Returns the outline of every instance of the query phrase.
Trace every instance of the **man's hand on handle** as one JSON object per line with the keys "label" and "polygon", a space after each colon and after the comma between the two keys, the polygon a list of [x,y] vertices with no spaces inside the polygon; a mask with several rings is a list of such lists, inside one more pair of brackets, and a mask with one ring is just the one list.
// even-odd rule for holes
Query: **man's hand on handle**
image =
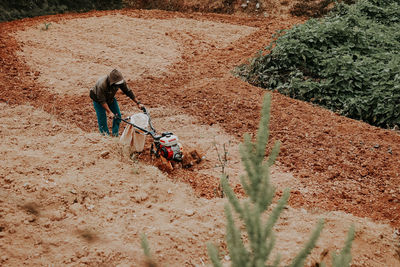
{"label": "man's hand on handle", "polygon": [[111,112],[107,112],[107,116],[109,119],[113,119],[118,116],[118,115]]}
{"label": "man's hand on handle", "polygon": [[109,119],[113,119],[117,114],[114,114],[109,107],[107,103],[103,103],[101,104],[106,111],[106,114]]}
{"label": "man's hand on handle", "polygon": [[134,100],[138,107],[138,108],[142,110],[144,107],[144,105],[139,102],[141,101],[138,101]]}

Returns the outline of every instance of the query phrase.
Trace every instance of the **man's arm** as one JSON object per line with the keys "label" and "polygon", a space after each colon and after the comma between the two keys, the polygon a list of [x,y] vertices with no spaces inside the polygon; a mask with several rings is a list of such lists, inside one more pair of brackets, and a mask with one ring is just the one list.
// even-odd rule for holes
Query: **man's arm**
{"label": "man's arm", "polygon": [[121,85],[120,89],[129,97],[139,106],[140,109],[141,106],[140,101],[138,101],[132,90],[127,86],[126,82],[125,82]]}
{"label": "man's arm", "polygon": [[102,103],[101,104],[101,105],[106,111],[108,117],[110,118],[114,118],[114,114],[113,113],[106,102]]}

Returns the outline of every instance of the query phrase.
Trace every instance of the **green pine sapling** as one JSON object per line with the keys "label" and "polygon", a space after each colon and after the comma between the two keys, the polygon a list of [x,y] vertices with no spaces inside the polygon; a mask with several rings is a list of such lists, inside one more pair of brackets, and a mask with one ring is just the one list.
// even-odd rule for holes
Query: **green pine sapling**
{"label": "green pine sapling", "polygon": [[[273,266],[278,266],[280,262],[280,258],[279,254],[271,263],[270,257],[275,243],[275,237],[273,232],[273,228],[287,203],[290,194],[288,189],[284,190],[283,195],[272,210],[268,218],[264,221],[262,218],[263,213],[269,209],[273,201],[275,194],[275,189],[270,182],[270,173],[269,168],[274,164],[279,152],[280,143],[276,142],[271,151],[266,161],[265,158],[265,151],[269,138],[270,104],[270,94],[266,94],[261,112],[262,116],[260,121],[255,143],[252,142],[249,134],[245,135],[244,142],[240,147],[241,158],[245,168],[246,174],[240,177],[242,186],[249,199],[241,201],[237,198],[227,179],[222,174],[221,183],[223,191],[227,197],[230,204],[225,206],[225,212],[227,220],[226,232],[226,241],[232,266],[237,267],[262,267],[266,266],[267,262]],[[306,258],[314,247],[323,227],[323,220],[321,220],[312,234],[309,240],[304,247],[292,261],[291,266],[303,266]],[[349,232],[348,238],[345,247],[339,256],[334,256],[333,260],[334,266],[349,266],[351,259],[351,244],[354,237],[354,229],[352,228]],[[208,252],[213,266],[222,266],[217,248],[211,244],[207,244]],[[242,238],[242,233],[240,229],[236,227],[230,205],[238,215],[244,226],[248,242],[245,243]]]}

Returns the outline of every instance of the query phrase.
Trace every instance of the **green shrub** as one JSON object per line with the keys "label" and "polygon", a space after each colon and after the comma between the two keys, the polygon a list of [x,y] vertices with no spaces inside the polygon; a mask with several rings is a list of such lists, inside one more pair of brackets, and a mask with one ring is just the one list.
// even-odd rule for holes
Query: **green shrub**
{"label": "green shrub", "polygon": [[247,65],[243,65],[238,68],[239,72],[246,80],[255,85],[270,89],[275,89],[288,96],[317,104],[354,119],[358,119],[379,127],[392,127],[400,124],[400,63],[400,7],[397,1],[365,1],[349,6],[342,3],[335,7],[334,12],[324,19],[311,19],[302,25],[298,25],[287,31],[278,33],[275,41],[261,52]]}
{"label": "green shrub", "polygon": [[[321,17],[327,14],[331,9],[333,5],[333,3],[337,1],[338,0],[300,0],[302,1],[298,1],[290,10],[290,13],[295,16],[317,17]],[[356,0],[341,0],[338,2],[342,2],[348,4],[354,4]]]}
{"label": "green shrub", "polygon": [[0,4],[0,21],[6,21],[24,18],[25,17],[33,17],[42,15],[46,15],[59,13],[63,13],[69,11],[79,12],[83,12],[91,10],[98,10],[117,9],[122,8],[122,0],[62,0],[64,1],[56,0],[15,0],[13,1],[7,1]]}

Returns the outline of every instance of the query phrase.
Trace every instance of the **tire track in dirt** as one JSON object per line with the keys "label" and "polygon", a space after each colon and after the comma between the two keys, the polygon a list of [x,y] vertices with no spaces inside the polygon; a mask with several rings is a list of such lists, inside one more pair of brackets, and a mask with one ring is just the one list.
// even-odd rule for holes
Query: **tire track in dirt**
{"label": "tire track in dirt", "polygon": [[[343,210],[359,216],[388,221],[395,226],[400,226],[400,189],[398,185],[400,169],[399,163],[400,139],[398,134],[339,116],[323,109],[273,93],[271,129],[271,140],[282,140],[282,147],[279,159],[279,166],[295,173],[297,178],[307,187],[313,190],[313,197],[306,197],[296,190],[291,197],[291,204],[295,206],[318,207],[328,210]],[[130,85],[143,102],[150,107],[161,106],[174,106],[210,125],[217,124],[239,139],[246,132],[254,133],[258,124],[261,97],[265,91],[247,84],[234,77],[229,73],[232,68],[242,62],[269,41],[270,37],[276,30],[290,27],[299,20],[281,21],[276,18],[262,19],[238,18],[220,15],[183,14],[154,11],[120,11],[124,14],[136,17],[169,19],[177,16],[205,20],[212,20],[242,25],[259,27],[259,31],[226,48],[218,49],[203,44],[199,46],[191,43],[191,39],[176,31],[170,36],[184,46],[184,60],[170,68],[170,72],[161,78],[146,76]],[[96,127],[95,117],[88,96],[61,98],[48,92],[35,82],[39,74],[32,71],[15,55],[20,46],[10,34],[19,29],[45,21],[48,17],[30,19],[0,24],[0,33],[8,38],[0,39],[0,85],[3,89],[0,93],[0,100],[12,104],[29,103],[57,116],[61,120],[70,122],[87,131],[93,131]],[[51,20],[96,16],[116,13],[109,11],[83,14],[51,16]],[[127,100],[121,100],[121,105],[127,105]]]}

